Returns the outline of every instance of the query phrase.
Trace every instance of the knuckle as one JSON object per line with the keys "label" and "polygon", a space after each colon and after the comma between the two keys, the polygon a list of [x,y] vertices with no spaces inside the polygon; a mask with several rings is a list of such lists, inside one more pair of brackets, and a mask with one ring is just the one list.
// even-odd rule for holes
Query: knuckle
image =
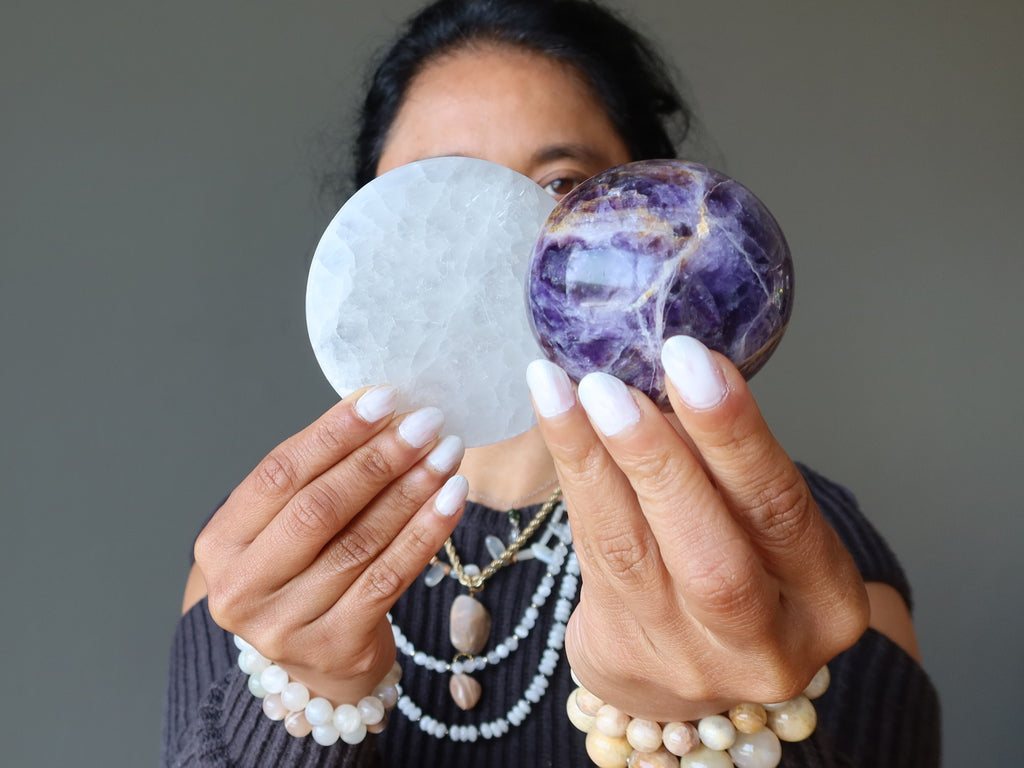
{"label": "knuckle", "polygon": [[258,494],[271,496],[290,495],[299,487],[298,476],[294,461],[287,452],[281,449],[277,449],[264,458],[255,469],[253,475],[253,480]]}
{"label": "knuckle", "polygon": [[721,616],[733,616],[743,618],[749,621],[761,617],[757,608],[760,602],[761,589],[757,578],[756,557],[744,541],[734,541],[715,548],[691,563],[688,587],[699,599],[705,608]]}
{"label": "knuckle", "polygon": [[405,580],[402,574],[387,562],[378,561],[375,565],[367,574],[366,587],[371,600],[375,599],[381,602],[391,603],[404,590]]}
{"label": "knuckle", "polygon": [[606,568],[613,576],[622,581],[631,581],[644,578],[649,570],[652,559],[652,544],[646,537],[640,537],[624,532],[598,538],[595,543],[595,548]]}
{"label": "knuckle", "polygon": [[812,518],[808,513],[810,509],[810,497],[801,477],[796,474],[780,483],[766,483],[754,496],[754,501],[746,513],[757,529],[759,538],[781,548],[798,543],[808,532],[808,527]]}
{"label": "knuckle", "polygon": [[368,445],[365,449],[359,452],[356,457],[359,471],[364,475],[379,481],[389,481],[396,474],[395,460],[383,449],[374,445]]}
{"label": "knuckle", "polygon": [[361,570],[377,555],[371,539],[358,529],[353,528],[346,531],[335,539],[325,553],[326,565],[331,572],[342,573]]}
{"label": "knuckle", "polygon": [[349,432],[345,429],[345,425],[337,419],[329,418],[322,418],[314,424],[311,434],[312,439],[321,450],[327,453],[333,454],[346,451],[349,446]]}
{"label": "knuckle", "polygon": [[335,501],[325,490],[311,487],[293,499],[283,518],[283,525],[287,534],[295,540],[301,541],[333,535],[339,524]]}

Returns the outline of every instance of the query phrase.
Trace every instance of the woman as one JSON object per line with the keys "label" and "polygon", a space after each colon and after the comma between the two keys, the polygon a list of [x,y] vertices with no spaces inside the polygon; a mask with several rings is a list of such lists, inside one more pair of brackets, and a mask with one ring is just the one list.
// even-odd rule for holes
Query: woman
{"label": "woman", "polygon": [[[568,724],[569,664],[588,690],[631,716],[663,722],[696,720],[744,701],[779,702],[800,693],[823,664],[831,661],[834,690],[818,703],[820,726],[810,740],[784,746],[784,765],[933,765],[937,759],[937,704],[919,665],[903,572],[845,491],[792,462],[774,441],[736,367],[694,340],[677,336],[663,350],[673,412],[666,417],[647,398],[606,374],[590,374],[575,387],[556,365],[538,360],[526,372],[539,426],[505,443],[464,451],[459,436],[442,436],[443,415],[436,407],[396,415],[392,388],[380,385],[356,392],[271,452],[234,491],[199,536],[173,653],[164,750],[167,764],[396,765],[590,765],[581,735]],[[357,184],[412,160],[461,154],[501,163],[530,177],[557,197],[601,170],[635,159],[674,155],[669,125],[687,126],[688,114],[656,58],[634,32],[593,3],[575,0],[440,0],[417,15],[381,62],[365,102],[357,148]],[[513,646],[468,676],[482,684],[477,705],[463,712],[478,691],[461,676],[450,697],[449,607],[467,590],[451,578],[432,588],[420,577],[450,536],[461,561],[486,563],[486,535],[512,540],[558,485],[564,498],[575,558],[552,525],[543,541],[559,566],[522,557],[500,569],[475,593],[494,618],[489,641],[459,658],[497,653],[503,637]],[[397,656],[389,610],[399,635],[405,699],[382,732],[353,745],[293,737],[265,716],[236,666],[230,632],[244,638],[312,692],[336,704],[359,701],[384,680]],[[537,584],[556,580],[574,608],[558,663],[545,661],[545,650],[558,647],[559,607]],[[582,578],[577,601],[570,564],[577,557]]]}

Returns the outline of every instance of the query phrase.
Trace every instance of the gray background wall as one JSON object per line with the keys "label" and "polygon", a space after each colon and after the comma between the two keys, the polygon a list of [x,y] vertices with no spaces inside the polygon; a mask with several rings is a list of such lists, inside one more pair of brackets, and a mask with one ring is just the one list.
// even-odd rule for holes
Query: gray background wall
{"label": "gray background wall", "polygon": [[[176,618],[192,535],[207,512],[275,442],[306,424],[333,401],[304,339],[303,297],[306,261],[330,212],[316,206],[312,169],[326,161],[318,133],[344,121],[365,60],[416,2],[142,3],[125,0],[6,2],[0,13],[0,466],[3,681],[0,728],[4,765],[143,766],[157,761],[165,655]],[[624,7],[667,48],[686,79],[706,128],[708,156],[757,191],[781,220],[797,258],[799,291],[792,331],[755,386],[764,409],[790,453],[851,486],[902,557],[916,589],[917,621],[926,663],[944,698],[947,765],[1014,764],[1024,674],[1019,553],[1022,545],[1021,322],[1017,307],[1024,280],[1020,230],[1024,163],[1024,5],[1017,1],[786,3],[633,0]]]}

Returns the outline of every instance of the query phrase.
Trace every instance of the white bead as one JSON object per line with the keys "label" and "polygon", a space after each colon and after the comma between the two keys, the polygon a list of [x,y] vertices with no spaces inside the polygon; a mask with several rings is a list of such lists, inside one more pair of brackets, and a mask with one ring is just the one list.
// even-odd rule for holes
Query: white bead
{"label": "white bead", "polygon": [[631,720],[627,726],[625,734],[627,739],[633,748],[641,752],[655,752],[662,744],[662,729],[658,723],[650,720],[636,718]]}
{"label": "white bead", "polygon": [[307,704],[305,710],[307,719],[314,727],[330,723],[331,719],[334,714],[334,709],[331,703],[326,699],[322,697],[317,697],[310,700]]}
{"label": "white bead", "polygon": [[238,650],[242,651],[249,650],[254,650],[252,646],[238,635],[234,635],[233,640],[234,644]]}
{"label": "white bead", "polygon": [[313,739],[319,744],[326,747],[331,746],[338,741],[340,734],[332,725],[318,725],[313,727],[312,732]]}
{"label": "white bead", "polygon": [[609,704],[605,704],[598,711],[596,715],[595,724],[596,729],[605,735],[612,738],[624,738],[625,736],[627,727],[630,721],[630,717],[613,706]]}
{"label": "white bead", "polygon": [[776,735],[766,728],[752,734],[739,734],[734,744],[728,751],[734,763],[737,768],[775,768],[781,760],[782,754],[781,744]]}
{"label": "white bead", "polygon": [[269,666],[261,673],[260,680],[265,690],[271,694],[280,694],[289,681],[288,674],[284,669],[276,665]]}
{"label": "white bead", "polygon": [[341,740],[348,744],[352,745],[361,743],[365,739],[367,731],[365,725],[360,724],[358,728],[352,731],[339,733]]}
{"label": "white bead", "polygon": [[281,698],[282,702],[290,712],[297,712],[305,709],[310,699],[310,695],[308,690],[303,684],[296,682],[290,682],[284,688],[281,693]]}
{"label": "white bead", "polygon": [[385,713],[385,709],[381,700],[373,696],[363,697],[358,703],[357,707],[362,723],[367,726],[376,724],[383,720]]}
{"label": "white bead", "polygon": [[349,704],[342,704],[334,710],[330,721],[337,730],[342,733],[351,732],[357,730],[362,723],[360,712],[356,706]]}
{"label": "white bead", "polygon": [[726,750],[733,744],[736,738],[736,732],[735,728],[729,719],[721,715],[711,715],[700,720],[698,724],[698,732],[703,743],[712,750]]}
{"label": "white bead", "polygon": [[263,687],[259,675],[250,675],[248,682],[248,687],[251,694],[257,698],[263,698],[267,695],[267,691]]}

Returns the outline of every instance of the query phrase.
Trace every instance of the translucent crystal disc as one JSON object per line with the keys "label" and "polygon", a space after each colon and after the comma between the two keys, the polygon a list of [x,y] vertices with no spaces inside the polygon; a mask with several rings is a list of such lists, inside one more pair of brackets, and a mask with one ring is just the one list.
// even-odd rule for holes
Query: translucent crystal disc
{"label": "translucent crystal disc", "polygon": [[433,158],[402,166],[377,178],[354,194],[329,224],[316,249],[308,279],[306,299],[307,328],[316,358],[332,386],[342,397],[363,386],[387,382],[400,388],[403,409],[437,404],[446,414],[445,432],[460,435],[469,447],[497,442],[525,431],[534,422],[523,370],[532,359],[543,356],[533,336],[526,311],[524,282],[536,236],[555,203],[533,180],[499,165],[474,158]]}

